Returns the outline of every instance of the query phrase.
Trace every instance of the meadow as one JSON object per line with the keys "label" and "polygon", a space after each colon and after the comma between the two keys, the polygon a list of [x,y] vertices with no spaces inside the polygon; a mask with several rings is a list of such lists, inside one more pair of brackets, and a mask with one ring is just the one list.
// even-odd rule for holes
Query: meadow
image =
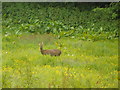
{"label": "meadow", "polygon": [[[85,41],[75,38],[77,39],[66,37],[64,37],[60,39],[56,38],[53,34],[36,34],[32,33],[34,34],[23,34],[18,36],[16,35],[10,35],[12,36],[7,35],[2,37],[2,87],[5,88],[118,88],[118,39],[107,40],[91,41]],[[60,49],[63,53],[59,56],[54,57],[56,56],[43,55],[41,54],[39,49],[39,45],[37,45],[41,42],[44,42],[44,49]]]}
{"label": "meadow", "polygon": [[[60,2],[62,3],[54,2],[41,2],[37,3],[23,2],[3,2],[2,5],[2,49],[2,70],[0,69],[2,73],[2,88],[118,88],[118,79],[119,81],[118,74],[119,70],[118,65],[118,37],[119,39],[118,30],[120,18],[118,13],[119,9],[120,3],[110,2],[102,2],[104,3],[96,2]],[[63,53],[59,56],[42,55],[40,52],[40,48],[39,43],[44,42],[43,49],[60,49]]]}

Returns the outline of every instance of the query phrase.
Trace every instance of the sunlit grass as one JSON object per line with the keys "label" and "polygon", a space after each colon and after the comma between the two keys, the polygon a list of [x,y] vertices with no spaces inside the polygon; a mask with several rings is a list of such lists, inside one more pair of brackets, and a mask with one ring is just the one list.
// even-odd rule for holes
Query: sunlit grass
{"label": "sunlit grass", "polygon": [[[99,41],[95,42],[89,41],[82,41],[78,39],[73,39],[67,38],[57,39],[55,38],[51,35],[22,35],[24,36],[17,37],[13,36],[3,37],[3,41],[2,45],[3,49],[2,51],[3,59],[3,66],[2,70],[3,74],[3,88],[56,88],[117,88],[118,86],[118,42],[117,40],[113,41]],[[47,49],[52,49],[56,48],[61,49],[62,53],[61,56],[57,57],[45,56],[41,55],[38,43],[43,41],[44,43],[44,48]]]}

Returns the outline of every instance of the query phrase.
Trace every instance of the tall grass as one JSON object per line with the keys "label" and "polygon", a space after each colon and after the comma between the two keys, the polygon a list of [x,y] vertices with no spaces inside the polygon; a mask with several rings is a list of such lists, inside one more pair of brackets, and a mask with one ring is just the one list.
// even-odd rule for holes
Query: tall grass
{"label": "tall grass", "polygon": [[[118,41],[116,40],[110,41],[112,40],[100,41],[93,42],[91,41],[82,41],[78,39],[66,38],[58,39],[53,37],[55,36],[51,35],[41,35],[27,34],[29,35],[13,36],[7,36],[2,38],[3,42],[2,45],[3,71],[2,69],[3,74],[3,78],[2,82],[3,84],[3,88],[117,88],[118,86]],[[52,57],[48,55],[44,56],[40,53],[38,43],[40,42],[44,42],[44,48],[47,49],[52,49],[56,48],[61,50],[62,52],[61,56],[57,57]]]}

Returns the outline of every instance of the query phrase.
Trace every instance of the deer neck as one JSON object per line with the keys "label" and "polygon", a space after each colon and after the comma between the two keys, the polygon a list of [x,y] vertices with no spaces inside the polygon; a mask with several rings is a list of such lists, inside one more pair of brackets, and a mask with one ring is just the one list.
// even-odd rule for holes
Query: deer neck
{"label": "deer neck", "polygon": [[42,52],[43,51],[43,47],[41,45],[40,47],[40,51]]}

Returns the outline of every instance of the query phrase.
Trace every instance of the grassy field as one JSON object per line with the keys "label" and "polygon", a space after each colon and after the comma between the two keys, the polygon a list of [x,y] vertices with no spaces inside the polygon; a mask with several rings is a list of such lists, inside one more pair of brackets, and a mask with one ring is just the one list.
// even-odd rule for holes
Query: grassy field
{"label": "grassy field", "polygon": [[[35,34],[37,35],[31,34],[33,35],[26,34],[28,35],[14,36],[7,36],[3,37],[2,42],[2,72],[2,78],[3,88],[118,88],[118,40],[114,40],[96,41],[95,42],[91,41],[83,41],[78,39],[66,38],[57,39],[52,35],[43,35]],[[60,49],[62,52],[61,56],[57,57],[52,56],[54,57],[48,55],[44,56],[40,53],[39,48],[39,42],[44,42],[44,49]]]}

